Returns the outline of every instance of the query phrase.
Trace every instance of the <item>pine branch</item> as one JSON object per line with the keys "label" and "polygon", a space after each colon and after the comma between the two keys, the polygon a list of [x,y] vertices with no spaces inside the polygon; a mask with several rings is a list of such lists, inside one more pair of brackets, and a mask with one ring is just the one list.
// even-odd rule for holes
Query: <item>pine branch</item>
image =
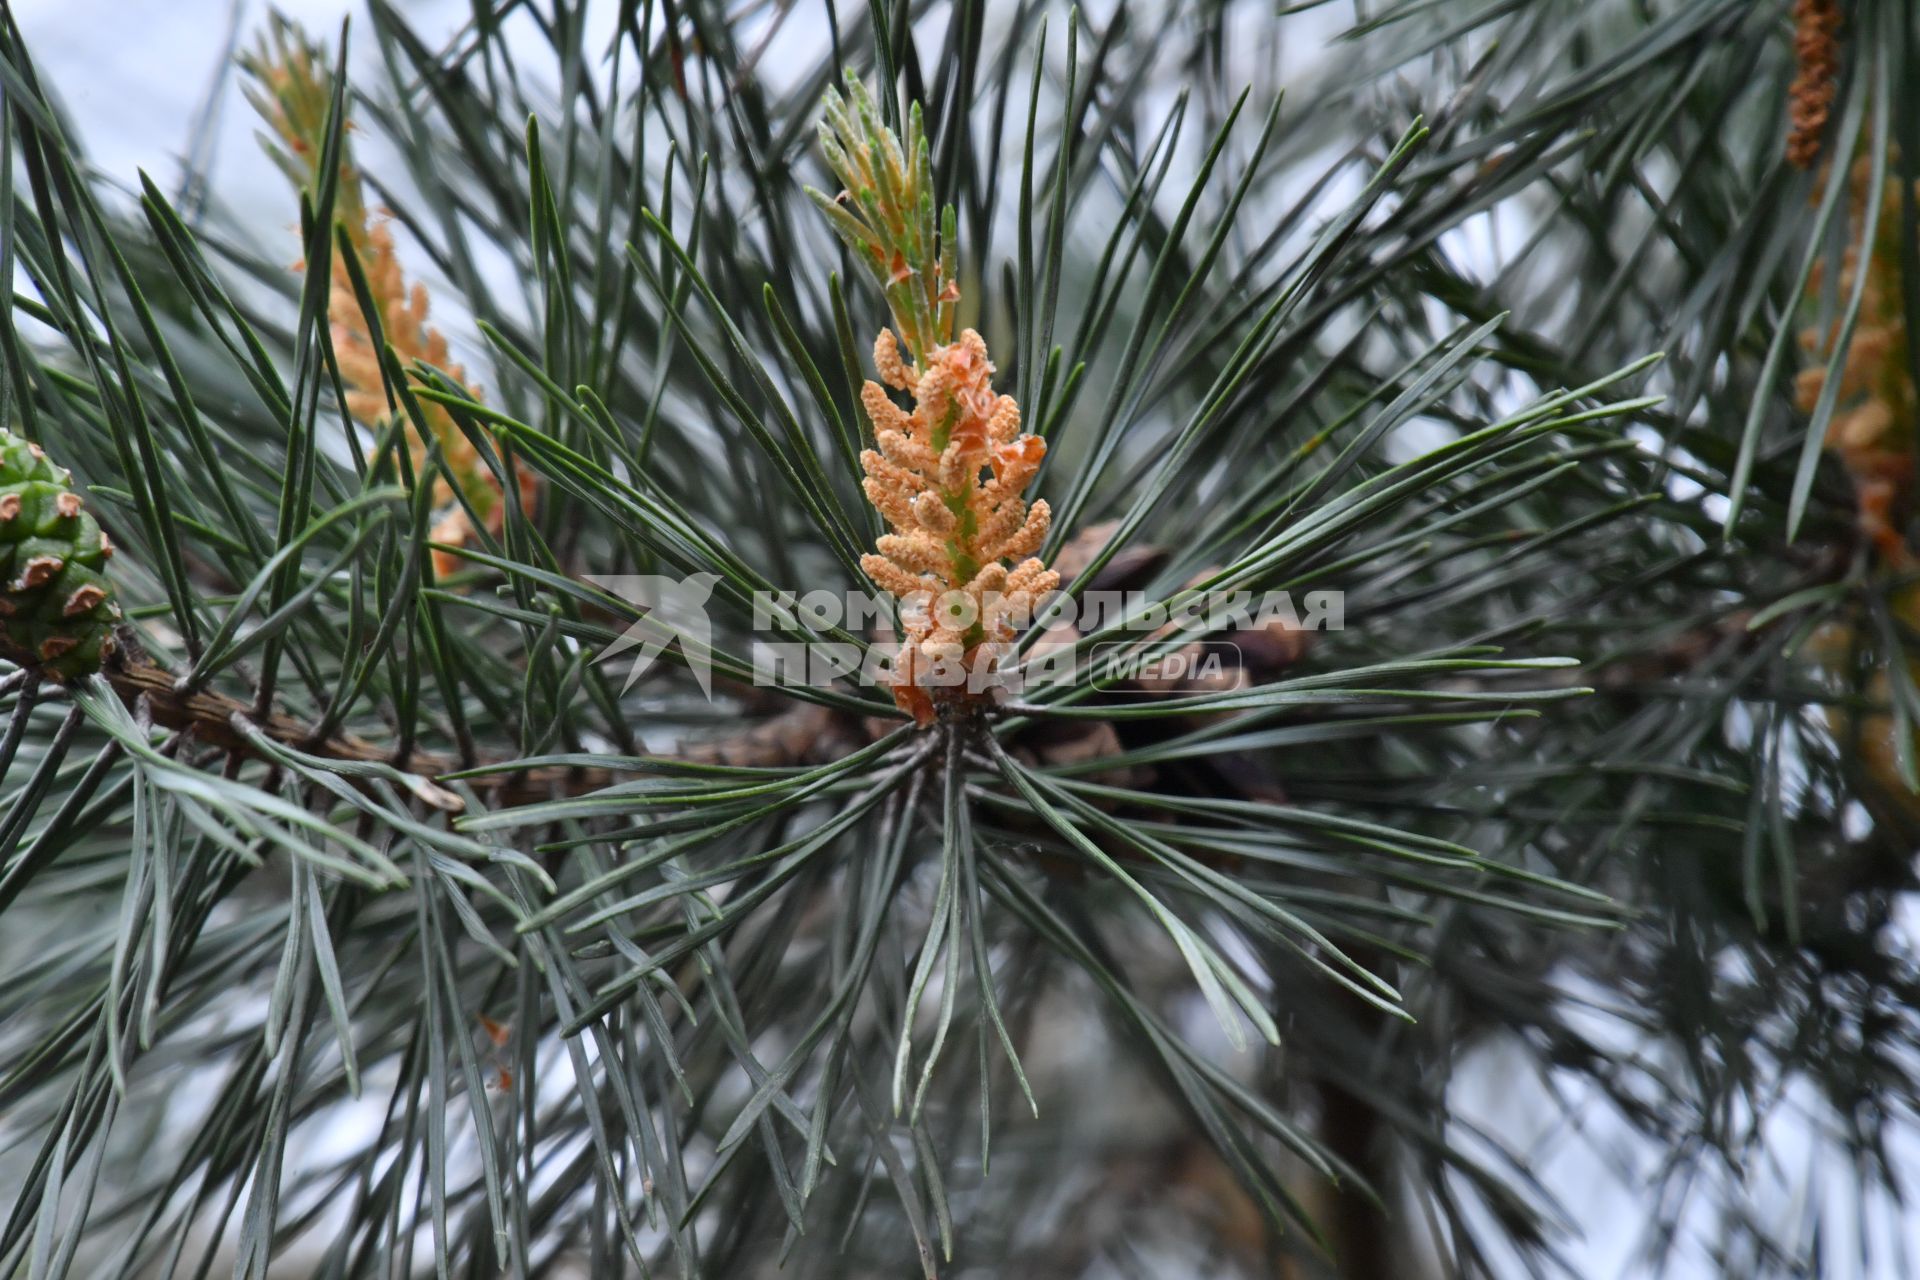
{"label": "pine branch", "polygon": [[[812,704],[795,704],[766,721],[711,742],[690,744],[623,771],[594,766],[515,768],[511,757],[497,757],[467,765],[438,753],[414,750],[402,754],[352,734],[336,733],[315,739],[310,726],[278,712],[259,717],[252,705],[207,689],[181,690],[179,678],[136,653],[139,646],[124,642],[100,672],[130,708],[145,713],[155,725],[189,734],[192,740],[240,756],[250,754],[249,730],[256,730],[281,743],[325,759],[384,764],[404,773],[432,780],[458,779],[492,804],[515,806],[563,795],[578,795],[603,790],[623,778],[641,776],[652,763],[751,769],[791,768],[838,758],[859,728],[844,712]],[[442,806],[457,812],[464,806],[448,792]]]}

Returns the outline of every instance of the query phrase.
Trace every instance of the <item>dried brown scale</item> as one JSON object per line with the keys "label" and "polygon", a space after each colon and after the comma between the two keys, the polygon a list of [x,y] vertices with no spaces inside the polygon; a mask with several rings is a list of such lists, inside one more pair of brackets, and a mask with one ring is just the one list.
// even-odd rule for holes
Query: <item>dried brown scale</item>
{"label": "dried brown scale", "polygon": [[89,584],[76,589],[68,599],[63,608],[63,617],[75,617],[88,611],[108,598],[107,591],[96,585]]}
{"label": "dried brown scale", "polygon": [[26,562],[19,578],[13,584],[14,590],[26,590],[42,586],[64,567],[64,561],[58,557],[50,556],[41,556],[30,559]]}

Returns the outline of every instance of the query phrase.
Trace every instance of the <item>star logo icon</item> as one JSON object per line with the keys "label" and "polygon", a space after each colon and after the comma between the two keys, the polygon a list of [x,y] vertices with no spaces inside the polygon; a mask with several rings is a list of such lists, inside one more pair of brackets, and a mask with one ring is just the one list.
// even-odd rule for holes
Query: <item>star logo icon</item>
{"label": "star logo icon", "polygon": [[661,575],[586,575],[587,581],[646,611],[594,660],[603,662],[629,651],[638,650],[621,691],[630,690],[673,642],[678,641],[687,666],[711,701],[711,623],[706,609],[719,576],[701,571],[682,579]]}

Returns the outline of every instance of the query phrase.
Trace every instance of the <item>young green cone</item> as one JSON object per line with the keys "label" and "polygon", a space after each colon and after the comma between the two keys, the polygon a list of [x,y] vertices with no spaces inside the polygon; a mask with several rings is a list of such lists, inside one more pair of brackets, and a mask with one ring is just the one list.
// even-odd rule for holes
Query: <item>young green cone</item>
{"label": "young green cone", "polygon": [[113,626],[121,615],[102,570],[113,548],[98,524],[85,510],[68,472],[49,461],[37,445],[0,428],[0,657],[64,680],[94,673],[113,646]]}

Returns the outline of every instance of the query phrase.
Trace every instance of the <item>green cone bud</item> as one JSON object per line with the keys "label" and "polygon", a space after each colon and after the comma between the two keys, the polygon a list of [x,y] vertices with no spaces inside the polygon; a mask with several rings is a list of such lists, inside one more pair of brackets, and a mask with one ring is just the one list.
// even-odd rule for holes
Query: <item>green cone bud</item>
{"label": "green cone bud", "polygon": [[113,549],[97,522],[85,510],[68,472],[53,465],[37,445],[0,428],[0,658],[63,680],[94,673],[113,647],[113,627],[121,616],[103,568]]}

